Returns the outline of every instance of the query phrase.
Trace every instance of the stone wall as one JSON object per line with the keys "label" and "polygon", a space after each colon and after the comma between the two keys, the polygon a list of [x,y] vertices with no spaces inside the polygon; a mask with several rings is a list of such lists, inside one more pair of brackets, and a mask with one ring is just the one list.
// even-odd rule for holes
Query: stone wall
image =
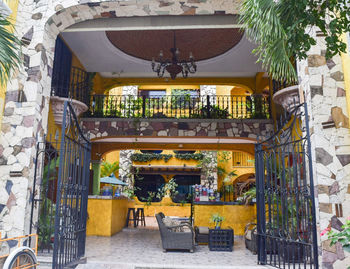
{"label": "stone wall", "polygon": [[[317,231],[319,236],[320,262],[320,267],[329,269],[333,268],[338,269],[346,268],[350,263],[350,256],[348,252],[344,252],[340,244],[331,247],[327,235],[320,236],[321,231],[329,227],[336,231],[339,230],[346,217],[350,216],[350,137],[348,116],[344,85],[344,80],[340,56],[336,56],[326,61],[325,54],[325,46],[324,37],[318,35],[317,40],[317,45],[310,50],[307,60],[298,63],[298,72],[300,76],[301,86],[305,93],[305,99],[308,104],[309,118],[315,187],[317,223],[318,227]],[[343,216],[336,216],[336,208],[342,206]]]}
{"label": "stone wall", "polygon": [[209,163],[205,163],[205,165],[202,165],[201,175],[200,180],[201,178],[201,185],[203,185],[207,187],[212,189],[217,190],[218,186],[218,177],[217,170],[218,160],[218,156],[217,151],[203,151],[204,159],[207,159],[211,161]]}
{"label": "stone wall", "polygon": [[216,95],[216,85],[200,85],[200,94],[201,96],[212,95]]}
{"label": "stone wall", "polygon": [[273,129],[273,125],[272,120],[247,119],[243,120],[209,120],[203,119],[199,120],[185,119],[180,120],[176,119],[160,119],[156,120],[142,119],[109,119],[83,118],[83,128],[90,133],[90,138],[93,139],[106,137],[137,136],[158,136],[162,137],[166,136],[175,137],[181,137],[185,136],[192,137],[196,136],[201,137],[237,137],[257,139],[257,136],[267,136]]}
{"label": "stone wall", "polygon": [[135,98],[138,94],[138,86],[123,86],[122,89],[122,95],[125,96],[135,96]]}
{"label": "stone wall", "polygon": [[119,178],[127,183],[128,183],[128,186],[133,186],[133,180],[131,174],[131,169],[132,163],[131,156],[134,152],[134,150],[122,150],[120,151],[119,160]]}
{"label": "stone wall", "polygon": [[[139,1],[104,1],[100,2],[87,0],[82,1],[76,0],[57,0],[51,1],[19,0],[18,13],[16,25],[16,33],[23,42],[23,65],[13,73],[7,87],[0,138],[0,230],[5,238],[28,233],[31,202],[30,196],[33,184],[34,168],[37,141],[42,140],[44,135],[47,131],[47,124],[51,79],[55,47],[55,41],[58,34],[68,27],[76,23],[91,19],[139,16],[217,14],[237,14],[240,1],[215,0],[199,1],[188,0],[180,1],[149,0]],[[16,172],[10,176],[11,171]]]}

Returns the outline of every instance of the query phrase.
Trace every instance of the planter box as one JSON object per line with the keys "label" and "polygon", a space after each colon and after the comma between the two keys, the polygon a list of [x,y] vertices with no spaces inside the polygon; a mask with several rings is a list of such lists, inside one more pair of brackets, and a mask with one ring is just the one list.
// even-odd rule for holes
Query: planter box
{"label": "planter box", "polygon": [[209,229],[209,247],[210,251],[232,251],[233,243],[234,242],[233,235],[234,237],[233,229]]}

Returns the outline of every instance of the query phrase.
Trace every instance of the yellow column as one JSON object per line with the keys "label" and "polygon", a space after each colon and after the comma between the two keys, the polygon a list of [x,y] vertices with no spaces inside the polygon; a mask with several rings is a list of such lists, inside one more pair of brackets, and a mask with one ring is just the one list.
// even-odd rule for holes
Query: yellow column
{"label": "yellow column", "polygon": [[350,115],[350,53],[349,55],[350,46],[349,41],[350,43],[350,37],[348,40],[345,34],[344,35],[343,40],[347,42],[347,49],[348,53],[342,53],[341,55],[343,71],[345,84],[346,97],[347,103],[348,115]]}

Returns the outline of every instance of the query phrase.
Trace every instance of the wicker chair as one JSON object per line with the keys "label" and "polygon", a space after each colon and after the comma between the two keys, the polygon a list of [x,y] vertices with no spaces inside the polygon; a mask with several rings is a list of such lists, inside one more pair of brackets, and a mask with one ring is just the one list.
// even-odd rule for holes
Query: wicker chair
{"label": "wicker chair", "polygon": [[[253,254],[256,254],[257,252],[257,246],[256,223],[248,223],[245,227],[245,234],[244,232],[245,244],[246,248],[250,250]],[[252,230],[251,228],[252,226]]]}
{"label": "wicker chair", "polygon": [[[185,223],[175,226],[167,226],[164,224],[163,219],[164,213],[160,213],[155,215],[158,223],[160,233],[162,242],[163,252],[165,252],[168,250],[189,250],[191,253],[194,252],[194,234],[193,230],[191,226]],[[181,227],[185,227],[185,226],[189,228],[191,232],[174,232],[173,229]]]}

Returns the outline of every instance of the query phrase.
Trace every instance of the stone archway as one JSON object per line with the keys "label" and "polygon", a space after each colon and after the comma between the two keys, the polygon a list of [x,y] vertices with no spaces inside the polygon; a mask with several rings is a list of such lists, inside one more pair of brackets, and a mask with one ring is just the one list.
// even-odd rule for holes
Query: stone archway
{"label": "stone archway", "polygon": [[131,1],[105,1],[82,4],[77,0],[70,1],[62,0],[56,1],[55,4],[38,2],[34,0],[24,1],[20,0],[16,30],[23,43],[23,64],[20,69],[13,74],[8,84],[5,102],[5,112],[2,121],[2,131],[0,135],[0,186],[5,192],[1,195],[0,208],[0,226],[4,236],[11,235],[21,235],[28,232],[31,200],[30,195],[33,184],[34,172],[34,164],[36,152],[36,143],[43,140],[47,127],[52,71],[56,38],[58,34],[68,27],[79,22],[102,18],[114,18],[127,16],[190,15],[213,14],[238,14],[239,1],[210,0],[205,2],[191,3],[194,1],[168,2],[153,0],[139,2]]}

